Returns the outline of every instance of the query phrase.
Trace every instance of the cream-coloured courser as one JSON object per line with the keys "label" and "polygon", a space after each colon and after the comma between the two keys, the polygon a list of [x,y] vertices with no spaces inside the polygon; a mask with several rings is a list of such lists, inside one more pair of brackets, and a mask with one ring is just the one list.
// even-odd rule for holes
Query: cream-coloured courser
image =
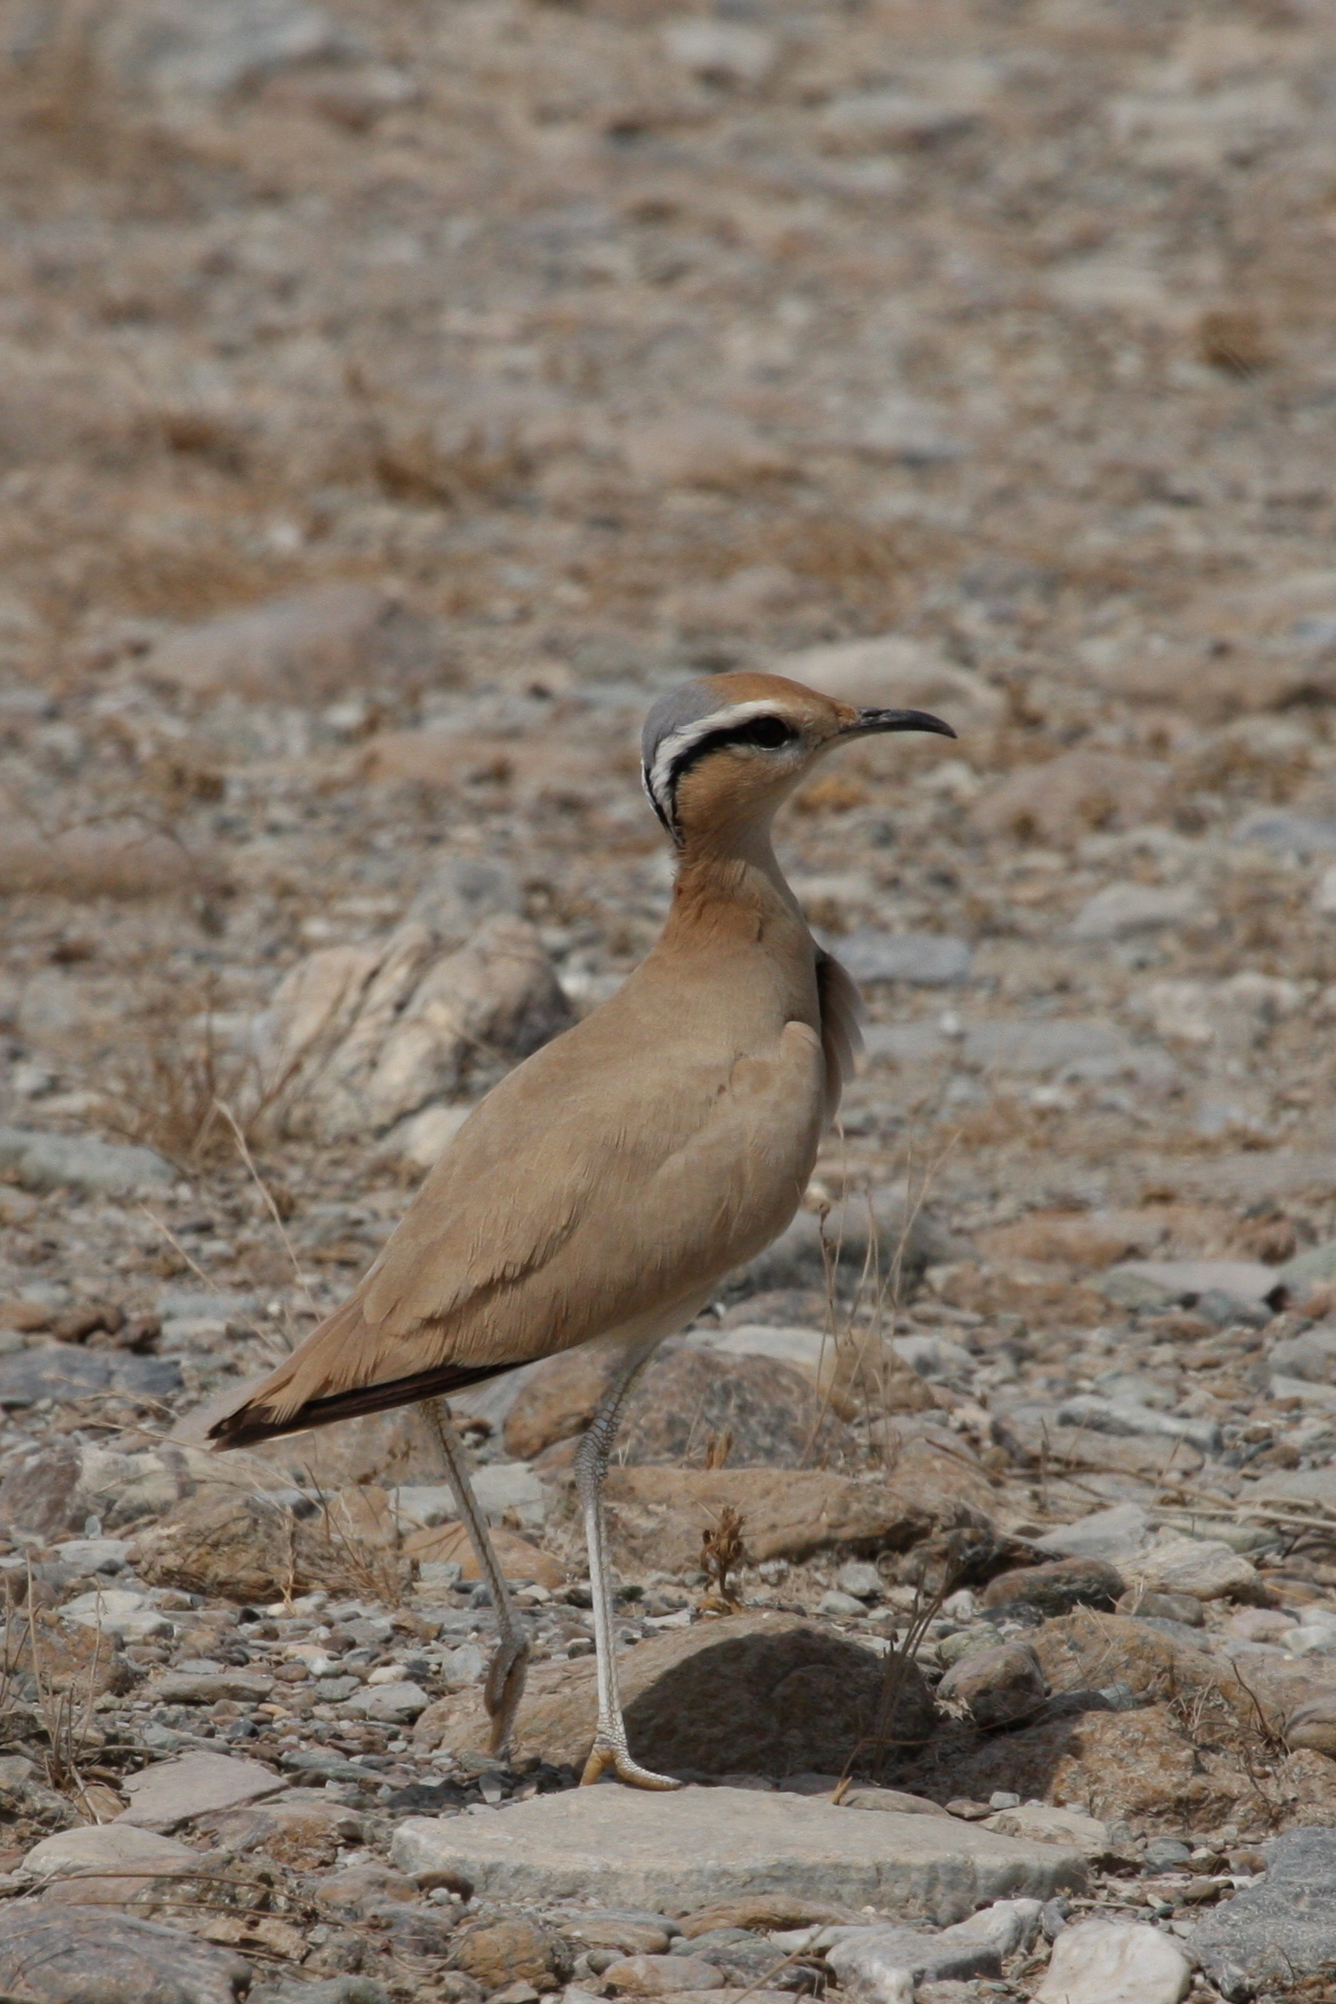
{"label": "cream-coloured courser", "polygon": [[[355,1293],[211,1433],[220,1446],[235,1446],[450,1392],[598,1337],[620,1340],[624,1365],[579,1447],[576,1466],[588,1545],[598,1668],[598,1729],[583,1779],[593,1781],[608,1767],[633,1785],[673,1787],[630,1759],[618,1693],[600,1495],[616,1420],[634,1377],[657,1344],[697,1314],[730,1270],[755,1257],[794,1217],[857,1047],[858,995],[845,971],[815,943],[771,849],[773,813],[831,748],[877,732],[921,730],[955,735],[937,718],[911,710],[857,710],[781,677],[739,672],[688,683],[653,706],[643,734],[644,785],[680,856],[671,910],[658,943],[614,997],[509,1074],[469,1116]],[[453,1486],[497,1608],[500,1637],[485,1691],[496,1747],[504,1748],[523,1686],[527,1647],[449,1424],[432,1404]]]}

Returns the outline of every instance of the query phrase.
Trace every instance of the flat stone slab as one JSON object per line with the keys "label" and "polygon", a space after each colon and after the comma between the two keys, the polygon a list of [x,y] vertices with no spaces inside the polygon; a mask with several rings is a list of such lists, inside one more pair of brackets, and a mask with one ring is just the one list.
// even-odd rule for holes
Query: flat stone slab
{"label": "flat stone slab", "polygon": [[400,1824],[393,1839],[392,1861],[407,1874],[449,1869],[464,1874],[483,1898],[547,1901],[581,1897],[606,1906],[648,1908],[672,1914],[751,1893],[786,1893],[950,1926],[988,1902],[1019,1897],[1043,1899],[1085,1885],[1086,1868],[1077,1848],[1005,1837],[954,1819],[892,1813],[869,1816],[804,1797],[744,1789],[690,1787],[668,1794],[607,1785],[536,1797],[505,1808],[440,1819],[410,1816]]}
{"label": "flat stone slab", "polygon": [[197,1862],[198,1854],[178,1841],[134,1826],[123,1826],[119,1819],[110,1824],[83,1826],[46,1837],[28,1852],[21,1864],[23,1875],[40,1879],[54,1874],[126,1872],[147,1875],[177,1871]]}
{"label": "flat stone slab", "polygon": [[104,1908],[12,1902],[0,1915],[0,1993],[46,2004],[187,2004],[237,2004],[251,1985],[252,1971],[242,1957],[231,1950],[192,1939],[177,1929],[109,1912]]}
{"label": "flat stone slab", "polygon": [[284,1791],[290,1780],[255,1762],[202,1752],[191,1752],[127,1777],[122,1785],[132,1802],[115,1822],[166,1832],[207,1813],[229,1808]]}

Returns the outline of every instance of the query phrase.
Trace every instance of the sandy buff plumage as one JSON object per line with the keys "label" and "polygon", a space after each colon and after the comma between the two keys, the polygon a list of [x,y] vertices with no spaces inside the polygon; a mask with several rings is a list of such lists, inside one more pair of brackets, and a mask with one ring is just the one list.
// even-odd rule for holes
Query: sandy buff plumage
{"label": "sandy buff plumage", "polygon": [[[688,685],[656,707],[646,728],[645,772],[652,803],[681,853],[670,916],[654,949],[610,1001],[509,1074],[475,1109],[423,1184],[397,1230],[351,1296],[213,1432],[228,1447],[452,1391],[600,1336],[621,1339],[626,1370],[586,1436],[578,1464],[594,1584],[601,1715],[587,1779],[608,1766],[640,1785],[666,1785],[629,1759],[617,1699],[598,1496],[617,1413],[635,1372],[661,1339],[691,1319],[729,1271],[761,1251],[793,1218],[857,1047],[858,994],[839,964],[817,948],[770,849],[769,822],[778,805],[833,744],[877,730],[948,728],[918,712],[858,712],[776,676],[725,675]],[[524,1640],[489,1551],[484,1569],[501,1604],[502,1643],[489,1690],[499,1742],[507,1735],[523,1682]],[[457,1493],[468,1481],[454,1445],[442,1436]],[[487,1536],[476,1505],[463,1510],[477,1541]]]}

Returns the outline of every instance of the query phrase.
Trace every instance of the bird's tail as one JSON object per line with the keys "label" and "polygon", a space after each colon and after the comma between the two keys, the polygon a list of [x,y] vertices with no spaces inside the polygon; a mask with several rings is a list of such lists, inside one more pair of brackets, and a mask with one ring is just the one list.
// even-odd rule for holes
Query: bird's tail
{"label": "bird's tail", "polygon": [[360,1300],[354,1295],[331,1315],[238,1406],[211,1425],[206,1439],[218,1449],[246,1448],[262,1441],[460,1390],[499,1375],[521,1362],[480,1365],[446,1362],[402,1376],[365,1383],[356,1365],[375,1349],[374,1332],[364,1319]]}

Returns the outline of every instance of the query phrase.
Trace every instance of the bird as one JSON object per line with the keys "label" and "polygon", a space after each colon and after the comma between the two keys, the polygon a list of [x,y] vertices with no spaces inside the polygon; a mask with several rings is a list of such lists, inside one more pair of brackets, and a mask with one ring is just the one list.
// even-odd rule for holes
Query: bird
{"label": "bird", "polygon": [[272,1373],[211,1427],[212,1444],[231,1449],[395,1406],[424,1401],[497,1615],[498,1640],[483,1689],[494,1753],[506,1753],[524,1685],[529,1649],[448,1416],[447,1395],[595,1339],[607,1339],[618,1364],[574,1456],[588,1555],[596,1654],[597,1720],[582,1783],[612,1777],[651,1790],[679,1784],[638,1764],[629,1749],[618,1685],[601,1492],[618,1418],[635,1379],[658,1345],[703,1310],[729,1272],[757,1256],[795,1217],[860,1046],[858,989],[837,960],[815,941],[773,851],[774,814],[828,753],[875,734],[920,731],[955,737],[950,724],[918,709],[858,708],[779,675],[742,671],[705,676],[671,689],[650,708],[642,735],[642,783],[677,859],[670,909],[658,941],[612,997],[506,1075],[471,1111],[356,1289]]}

